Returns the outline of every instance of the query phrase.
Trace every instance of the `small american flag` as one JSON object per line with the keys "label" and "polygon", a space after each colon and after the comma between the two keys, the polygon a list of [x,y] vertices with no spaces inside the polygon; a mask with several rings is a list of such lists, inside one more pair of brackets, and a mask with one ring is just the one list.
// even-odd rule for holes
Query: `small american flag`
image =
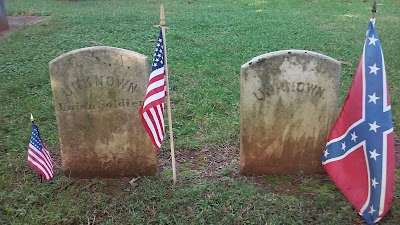
{"label": "small american flag", "polygon": [[49,153],[41,139],[39,134],[38,127],[34,124],[32,124],[32,132],[30,141],[28,149],[28,165],[32,167],[34,169],[41,174],[44,179],[47,180],[51,179],[53,176],[53,167],[52,160]]}
{"label": "small american flag", "polygon": [[386,78],[385,65],[380,42],[372,21],[370,21],[363,51],[355,77],[346,100],[338,118],[329,136],[325,151],[322,156],[322,163],[325,169],[332,179],[355,208],[367,224],[373,224],[377,222],[386,214],[393,199],[395,166],[394,161],[394,137],[390,102]]}
{"label": "small american flag", "polygon": [[152,71],[149,80],[145,100],[140,110],[141,118],[143,124],[153,143],[157,150],[159,150],[163,140],[165,134],[164,121],[164,99],[166,95],[165,71],[164,64],[164,58],[163,39],[162,30],[160,30],[156,48],[152,65]]}

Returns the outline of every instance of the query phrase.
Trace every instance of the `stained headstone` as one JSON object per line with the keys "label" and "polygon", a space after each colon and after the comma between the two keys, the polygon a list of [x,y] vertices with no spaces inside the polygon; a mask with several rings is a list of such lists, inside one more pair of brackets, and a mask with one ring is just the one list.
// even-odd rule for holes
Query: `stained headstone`
{"label": "stained headstone", "polygon": [[148,76],[148,65],[147,56],[123,49],[108,47],[90,47],[76,50],[61,55],[49,63],[50,75],[56,115],[63,170],[66,176],[79,177],[106,177],[154,175],[157,171],[157,155],[151,141],[141,123],[139,109],[145,96]]}
{"label": "stained headstone", "polygon": [[6,30],[10,29],[9,28],[7,16],[6,11],[5,4],[5,0],[0,0],[0,32]]}
{"label": "stained headstone", "polygon": [[327,137],[338,113],[338,103],[340,72],[340,63],[334,59],[314,52],[298,50],[287,50],[265,54],[254,58],[241,67],[241,101],[240,112],[241,116],[240,147],[241,173],[245,175],[283,174],[298,174],[302,172],[306,174],[323,173],[323,169],[320,158],[325,146]]}

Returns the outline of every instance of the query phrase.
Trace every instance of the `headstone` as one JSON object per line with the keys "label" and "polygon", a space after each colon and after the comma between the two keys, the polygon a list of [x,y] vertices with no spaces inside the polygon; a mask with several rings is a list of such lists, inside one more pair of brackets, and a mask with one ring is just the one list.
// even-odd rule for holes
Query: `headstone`
{"label": "headstone", "polygon": [[320,158],[326,144],[326,139],[337,116],[340,74],[340,63],[334,59],[314,52],[299,50],[288,50],[269,53],[256,57],[241,67],[241,101],[240,112],[241,116],[240,147],[241,173],[245,175],[259,175],[272,174],[285,175],[302,173],[307,174],[324,173]]}
{"label": "headstone", "polygon": [[9,28],[7,16],[6,11],[5,4],[5,0],[0,0],[0,32],[6,30],[10,29]]}
{"label": "headstone", "polygon": [[147,57],[141,54],[123,49],[108,47],[91,47],[75,50],[61,55],[49,63],[50,75],[56,115],[63,170],[66,176],[79,177],[96,177],[143,176],[154,175],[157,171],[157,158],[156,151],[141,123],[139,109],[145,96],[149,71]]}

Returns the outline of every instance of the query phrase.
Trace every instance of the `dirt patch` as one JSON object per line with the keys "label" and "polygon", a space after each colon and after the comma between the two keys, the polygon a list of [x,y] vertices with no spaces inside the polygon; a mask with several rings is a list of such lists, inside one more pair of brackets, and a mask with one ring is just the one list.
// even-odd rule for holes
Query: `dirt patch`
{"label": "dirt patch", "polygon": [[[207,148],[200,150],[179,150],[175,152],[177,169],[178,182],[191,182],[195,183],[199,180],[204,180],[209,181],[213,180],[238,179],[245,179],[240,173],[239,150],[238,146],[226,147],[218,149]],[[305,175],[300,173],[297,175],[279,176],[275,175],[267,176],[258,176],[248,177],[248,179],[252,179],[257,186],[274,190],[277,193],[283,195],[313,195],[320,192],[334,191],[338,190],[327,175],[316,174],[314,175]],[[95,192],[100,187],[102,192],[118,196],[123,196],[130,179],[131,178],[122,178],[110,179],[95,178],[91,179],[79,179],[83,186],[82,188]],[[172,181],[172,168],[170,155],[170,151],[160,151],[158,159],[159,173],[165,175],[170,176]],[[396,169],[400,169],[400,140],[395,140],[395,159]],[[52,154],[55,169],[61,171],[62,165],[61,156],[58,152],[57,154]],[[75,179],[65,179],[65,184],[58,190],[61,192],[70,187],[76,185]],[[400,177],[396,175],[396,183],[400,182]],[[101,182],[101,187],[93,185]],[[136,183],[140,186],[141,178]]]}
{"label": "dirt patch", "polygon": [[46,16],[8,16],[7,18],[9,26],[9,29],[4,31],[0,32],[0,38],[3,38],[9,36],[13,30],[17,29],[17,28],[22,26],[29,25],[36,23],[48,17]]}
{"label": "dirt patch", "polygon": [[[239,170],[240,165],[239,156],[239,148],[234,146],[235,147],[227,147],[216,149],[206,148],[202,150],[186,150],[176,151],[175,154],[178,176],[186,174],[192,175],[198,179],[203,179],[210,180],[225,177],[237,178],[241,176]],[[172,174],[172,169],[170,153],[165,151],[159,153],[159,160],[158,164],[160,173]],[[396,140],[395,143],[395,163],[396,169],[400,169],[400,141]],[[60,154],[52,154],[52,156],[55,168],[59,168],[61,171],[62,163]],[[268,180],[263,176],[253,178],[259,183],[274,184],[273,180]],[[296,186],[298,184],[293,184],[288,182],[287,186]],[[322,177],[327,177],[323,175],[314,175],[321,178]]]}
{"label": "dirt patch", "polygon": [[[210,179],[220,178],[225,176],[236,177],[240,176],[239,168],[240,166],[239,147],[224,147],[226,148],[216,149],[190,150],[175,151],[175,153],[178,175],[183,174],[190,174],[199,179],[205,178]],[[172,173],[172,169],[171,160],[169,152],[162,152],[159,156],[159,171],[162,172]],[[396,140],[395,143],[395,163],[396,169],[400,168],[400,141]],[[254,180],[266,179],[264,178],[260,178],[255,177]],[[314,175],[320,177],[325,175]]]}
{"label": "dirt patch", "polygon": [[[240,174],[239,149],[238,145],[231,147],[225,147],[218,149],[207,148],[200,150],[179,150],[175,152],[177,168],[178,183],[183,182],[195,183],[201,180],[209,181],[213,180],[240,179],[246,179]],[[305,175],[300,173],[298,175],[278,176],[279,175],[261,176],[255,176],[246,178],[253,180],[256,186],[273,190],[280,195],[286,195],[295,196],[299,195],[312,196],[318,193],[324,193],[338,190],[334,184],[326,174]],[[127,187],[131,178],[119,178],[111,179],[93,178],[91,179],[62,179],[64,183],[60,186],[59,193],[68,188],[81,188],[81,191],[86,191],[107,193],[111,196],[118,196],[122,198],[126,195]],[[171,177],[172,181],[172,170],[170,152],[166,151],[159,152],[159,173]],[[395,140],[395,152],[396,168],[400,168],[400,141]],[[52,155],[55,169],[61,171],[62,164],[60,152]],[[140,186],[141,179],[135,181],[136,186]],[[400,182],[400,177],[396,175],[396,183]]]}
{"label": "dirt patch", "polygon": [[[228,176],[231,177],[235,177],[239,176],[239,149],[236,147],[226,147],[218,149],[211,149],[207,148],[200,150],[184,150],[175,152],[175,155],[177,167],[177,174],[192,175],[198,179],[204,179],[209,180]],[[159,171],[165,173],[172,173],[172,168],[170,154],[169,153],[161,153],[159,159]]]}

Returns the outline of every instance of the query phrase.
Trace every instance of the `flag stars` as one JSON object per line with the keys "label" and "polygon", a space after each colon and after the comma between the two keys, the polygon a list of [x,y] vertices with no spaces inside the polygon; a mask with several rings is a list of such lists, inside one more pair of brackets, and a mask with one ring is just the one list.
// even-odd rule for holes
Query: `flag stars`
{"label": "flag stars", "polygon": [[327,148],[324,152],[325,159],[326,158],[328,158],[326,157],[330,154],[329,153]]}
{"label": "flag stars", "polygon": [[356,142],[356,140],[358,137],[355,133],[354,131],[351,135],[351,140],[355,142]]}
{"label": "flag stars", "polygon": [[[328,139],[327,146],[320,155],[323,166],[327,169],[328,173],[339,188],[347,196],[349,201],[353,203],[357,202],[357,210],[367,224],[373,224],[381,219],[390,203],[390,198],[392,194],[385,187],[393,183],[393,177],[387,175],[385,171],[394,167],[393,162],[386,159],[386,152],[390,150],[390,146],[386,146],[388,142],[393,143],[393,136],[388,134],[393,128],[390,108],[385,103],[388,94],[384,73],[385,66],[382,53],[380,47],[380,40],[374,36],[376,34],[372,23],[370,23],[364,45],[364,51],[359,64],[362,64],[363,74],[357,73],[347,99],[344,104],[346,110],[342,110]],[[364,176],[366,183],[360,182],[349,182],[344,176]],[[363,164],[362,170],[355,170],[353,165],[356,160],[360,160]],[[368,196],[354,194],[352,190],[366,190]],[[359,104],[352,104],[352,102],[364,101]],[[326,151],[331,151],[328,159]],[[348,154],[350,150],[354,150],[353,154]],[[357,115],[352,117],[355,112]]]}
{"label": "flag stars", "polygon": [[369,150],[370,154],[370,158],[373,158],[376,162],[376,157],[380,155],[380,154],[377,153],[375,148],[372,152],[370,151]]}
{"label": "flag stars", "polygon": [[375,42],[379,40],[375,38],[373,34],[372,37],[368,37],[369,41],[369,45],[371,45],[371,44],[375,46]]}
{"label": "flag stars", "polygon": [[376,100],[380,99],[380,97],[377,97],[375,92],[374,91],[373,95],[368,95],[369,99],[370,97],[369,102],[374,102],[372,103],[376,104]]}
{"label": "flag stars", "polygon": [[375,211],[376,213],[376,211],[373,206],[372,204],[370,207],[370,211],[368,212],[372,215]]}
{"label": "flag stars", "polygon": [[369,66],[370,70],[369,74],[374,73],[376,75],[377,75],[377,71],[381,69],[377,67],[376,64],[376,62],[373,66]]}
{"label": "flag stars", "polygon": [[369,123],[370,128],[369,131],[374,130],[372,131],[377,132],[377,128],[381,127],[375,123],[377,122],[375,120],[374,123],[370,124],[372,123]]}
{"label": "flag stars", "polygon": [[372,183],[371,185],[375,188],[377,187],[375,186],[379,184],[376,180],[376,178],[372,178],[374,179],[371,179]]}

